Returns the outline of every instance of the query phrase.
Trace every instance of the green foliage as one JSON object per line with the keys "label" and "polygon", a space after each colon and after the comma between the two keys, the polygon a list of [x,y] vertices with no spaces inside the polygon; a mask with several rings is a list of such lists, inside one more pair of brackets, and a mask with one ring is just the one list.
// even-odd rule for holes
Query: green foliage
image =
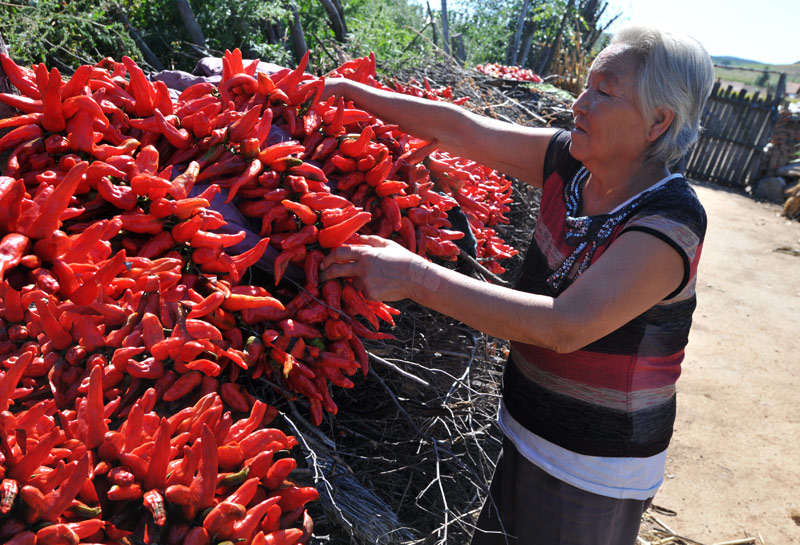
{"label": "green foliage", "polygon": [[[289,54],[281,44],[270,44],[267,38],[266,25],[287,18],[289,12],[283,2],[256,0],[213,0],[190,2],[198,23],[205,35],[208,54],[220,56],[226,49],[240,48],[246,56],[285,64],[289,59]],[[166,67],[191,71],[198,59],[206,55],[190,43],[188,34],[180,17],[174,0],[130,0],[126,6],[132,22],[138,29],[144,40]]]}
{"label": "green foliage", "polygon": [[522,4],[521,0],[478,0],[471,3],[468,8],[462,11],[450,11],[450,36],[461,34],[464,39],[467,58],[467,64],[472,65],[490,62],[504,62],[507,46],[513,41],[516,28],[516,18]]}
{"label": "green foliage", "polygon": [[[426,4],[420,0],[342,0],[348,34],[345,43],[335,41],[327,13],[319,0],[189,0],[206,40],[205,50],[192,44],[173,0],[56,0],[11,0],[0,3],[1,32],[8,43],[13,57],[24,63],[42,62],[62,69],[95,62],[108,55],[117,59],[127,54],[141,63],[141,53],[121,22],[123,9],[133,27],[166,68],[191,71],[199,58],[208,55],[221,56],[224,51],[240,48],[244,56],[288,66],[294,64],[288,33],[295,7],[298,11],[306,42],[312,51],[312,70],[322,73],[347,59],[375,53],[380,71],[389,78],[395,70],[431,63],[440,53],[433,43],[434,27],[440,49],[442,37],[439,2],[432,0],[433,18],[429,17]],[[460,34],[464,42],[468,65],[489,62],[504,62],[509,44],[513,43],[518,15],[524,0],[472,0],[468,2],[451,2],[449,28],[451,37]],[[568,0],[531,0],[526,25],[534,30],[532,51],[528,58],[529,67],[537,63],[537,52],[554,38]],[[568,48],[576,31],[573,17],[565,27],[563,42]]]}
{"label": "green foliage", "polygon": [[79,64],[94,63],[108,56],[119,59],[123,55],[138,57],[138,51],[123,25],[116,19],[113,4],[105,0],[95,1],[81,0],[65,1],[42,0],[21,2],[0,2],[0,18],[3,37],[9,48],[9,55],[21,64],[45,63],[49,67],[56,67],[65,72],[72,72]]}
{"label": "green foliage", "polygon": [[395,68],[422,63],[424,59],[432,59],[436,53],[427,34],[419,34],[426,23],[426,17],[420,5],[404,0],[389,2],[378,0],[353,0],[347,3],[345,14],[350,35],[347,51],[354,57],[364,56],[373,51],[385,71],[390,72]]}

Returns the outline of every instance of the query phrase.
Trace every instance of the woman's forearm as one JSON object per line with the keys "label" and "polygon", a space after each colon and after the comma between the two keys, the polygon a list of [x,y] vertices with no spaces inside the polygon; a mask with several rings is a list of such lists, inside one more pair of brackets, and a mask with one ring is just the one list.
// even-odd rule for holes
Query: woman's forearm
{"label": "woman's forearm", "polygon": [[443,101],[435,101],[374,88],[347,80],[337,78],[326,81],[326,93],[339,95],[387,123],[397,124],[403,131],[426,141],[436,140],[439,149],[477,162],[505,174],[539,187],[542,183],[542,172],[545,151],[555,130],[547,128],[533,128],[504,122],[474,114],[466,109]]}
{"label": "woman's forearm", "polygon": [[556,308],[557,301],[550,297],[515,290],[483,282],[449,269],[420,259],[410,266],[406,291],[407,297],[431,309],[454,318],[491,336],[545,347],[556,351],[573,350],[572,341],[563,334],[573,329],[565,320],[565,315]]}
{"label": "woman's forearm", "polygon": [[398,125],[404,131],[421,139],[429,141],[436,139],[440,148],[450,152],[463,153],[458,139],[452,137],[460,133],[458,127],[469,126],[471,114],[466,110],[445,102],[428,100],[413,96],[383,90],[346,80],[337,79],[325,84],[330,90],[348,100],[353,101],[357,107],[369,112],[385,122]]}

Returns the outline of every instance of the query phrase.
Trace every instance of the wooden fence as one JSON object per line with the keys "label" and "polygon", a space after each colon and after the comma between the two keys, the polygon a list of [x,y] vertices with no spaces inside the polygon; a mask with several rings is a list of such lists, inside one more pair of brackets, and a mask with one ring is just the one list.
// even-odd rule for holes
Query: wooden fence
{"label": "wooden fence", "polygon": [[782,98],[779,92],[775,98],[768,94],[765,99],[759,98],[759,92],[754,93],[751,98],[745,98],[746,90],[735,93],[730,85],[724,90],[720,90],[720,82],[716,81],[706,106],[701,123],[704,128],[698,141],[686,158],[684,172],[688,177],[741,188],[753,181],[758,172],[764,148],[770,138],[778,113],[778,106]]}

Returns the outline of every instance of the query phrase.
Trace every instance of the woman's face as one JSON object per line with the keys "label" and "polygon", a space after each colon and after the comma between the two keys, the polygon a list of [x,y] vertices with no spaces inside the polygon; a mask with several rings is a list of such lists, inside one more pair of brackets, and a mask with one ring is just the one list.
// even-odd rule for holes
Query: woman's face
{"label": "woman's face", "polygon": [[649,144],[646,139],[647,126],[637,104],[635,93],[637,59],[634,51],[622,45],[613,45],[600,52],[590,70],[585,89],[572,105],[575,128],[571,131],[572,141],[570,150],[573,157],[582,162],[591,170],[593,164],[622,161],[631,162],[642,158]]}

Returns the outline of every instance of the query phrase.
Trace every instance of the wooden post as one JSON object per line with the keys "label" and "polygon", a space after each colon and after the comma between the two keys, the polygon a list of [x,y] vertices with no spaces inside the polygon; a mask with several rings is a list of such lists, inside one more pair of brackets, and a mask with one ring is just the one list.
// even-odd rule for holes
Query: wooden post
{"label": "wooden post", "polygon": [[513,44],[510,53],[507,57],[508,64],[513,65],[517,65],[519,59],[522,34],[530,4],[530,0],[524,0],[517,19],[516,31],[514,37]]}
{"label": "wooden post", "polygon": [[348,31],[347,28],[343,7],[340,0],[332,0],[334,5],[338,12],[343,28],[344,34],[346,35]]}
{"label": "wooden post", "polygon": [[463,35],[459,33],[453,36],[451,40],[452,42],[452,53],[457,62],[462,66],[464,65],[466,58],[465,47],[464,42]]}
{"label": "wooden post", "polygon": [[328,15],[336,40],[344,43],[345,39],[346,28],[344,24],[343,18],[334,4],[332,0],[320,0]]}
{"label": "wooden post", "polygon": [[551,63],[561,44],[562,37],[566,21],[571,12],[574,0],[569,0],[564,12],[559,28],[554,40],[552,42],[548,47],[544,58],[541,64],[536,71],[538,74],[547,75]]}
{"label": "wooden post", "polygon": [[428,15],[430,19],[430,23],[432,30],[432,40],[434,44],[438,47],[437,33],[435,20],[431,10],[430,3],[426,1]]}
{"label": "wooden post", "polygon": [[441,0],[441,14],[442,24],[443,46],[445,53],[450,54],[449,47],[449,32],[448,23],[447,4],[447,0]]}
{"label": "wooden post", "polygon": [[299,63],[302,58],[309,49],[305,40],[303,29],[300,23],[298,8],[292,4],[290,8],[292,12],[292,22],[289,30],[294,52],[296,62]]}
{"label": "wooden post", "polygon": [[178,12],[189,35],[190,40],[196,45],[205,48],[205,39],[204,34],[193,12],[188,0],[175,0]]}
{"label": "wooden post", "polygon": [[117,11],[117,15],[120,20],[139,49],[142,53],[144,60],[153,68],[157,71],[163,71],[164,68],[157,56],[153,52],[130,22],[124,10],[121,6]]}
{"label": "wooden post", "polygon": [[787,75],[785,72],[781,72],[779,76],[779,80],[776,87],[775,96],[775,103],[779,105],[786,93],[786,79]]}

